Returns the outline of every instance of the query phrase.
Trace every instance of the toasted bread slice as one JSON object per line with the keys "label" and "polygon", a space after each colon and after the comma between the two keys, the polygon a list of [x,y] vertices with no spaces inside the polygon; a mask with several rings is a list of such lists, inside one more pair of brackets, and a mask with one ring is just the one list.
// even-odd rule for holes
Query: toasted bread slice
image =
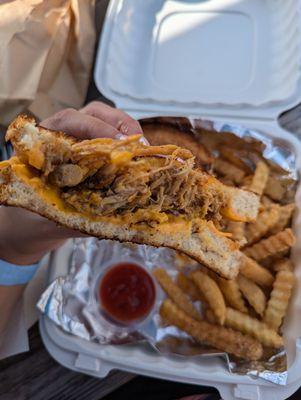
{"label": "toasted bread slice", "polygon": [[256,218],[259,206],[259,197],[250,192],[226,186],[210,175],[195,167],[193,154],[188,150],[175,145],[147,146],[141,143],[138,135],[129,137],[124,140],[101,138],[90,140],[78,140],[61,132],[52,131],[36,125],[34,120],[25,116],[19,116],[8,128],[6,139],[11,140],[17,156],[0,164],[0,203],[8,205],[24,207],[66,226],[98,237],[174,248],[207,265],[223,276],[232,278],[237,274],[240,256],[236,244],[216,229],[223,217],[237,221],[251,221]]}
{"label": "toasted bread slice", "polygon": [[181,251],[201,263],[205,264],[224,277],[232,279],[238,274],[240,259],[240,253],[233,241],[218,232],[211,221],[198,220],[196,232],[193,222],[178,218],[171,221],[159,224],[153,227],[145,225],[131,224],[125,217],[95,217],[80,213],[65,206],[57,194],[47,187],[22,164],[14,163],[9,161],[0,163],[0,203],[5,205],[22,207],[39,214],[63,226],[80,231],[89,235],[101,238],[157,246],[164,246]]}
{"label": "toasted bread slice", "polygon": [[[169,175],[168,179],[174,182],[162,181],[157,187],[170,185],[171,196],[178,195],[182,198],[178,202],[170,201],[180,207],[184,200],[190,202],[189,208],[195,212],[196,208],[193,195],[199,196],[210,212],[219,213],[231,220],[247,222],[256,220],[259,207],[259,197],[248,191],[229,187],[223,184],[215,178],[198,169],[194,168],[194,158],[190,150],[181,148],[176,145],[145,146],[138,142],[137,136],[130,138],[124,142],[110,139],[99,139],[79,141],[61,132],[51,131],[40,126],[36,126],[34,119],[21,115],[12,122],[8,129],[6,139],[11,140],[17,155],[22,162],[35,168],[47,175],[53,171],[57,165],[68,164],[69,170],[60,168],[56,173],[56,178],[60,178],[61,174],[70,172],[70,163],[80,165],[82,172],[78,178],[80,182],[93,172],[102,166],[101,157],[105,158],[105,163],[121,164],[121,168],[135,156],[140,161],[145,161],[152,165],[151,169],[164,169],[167,161],[171,159],[175,171],[174,178]],[[137,175],[137,168],[135,164],[130,173]],[[187,208],[182,211],[175,207],[176,212],[187,212]],[[78,169],[73,168],[73,173],[78,173]],[[203,209],[202,203],[196,210]],[[133,184],[127,179],[128,186]],[[74,186],[69,181],[67,186]],[[183,159],[182,165],[178,158]],[[183,185],[190,186],[183,189]],[[183,183],[178,183],[181,178]],[[178,157],[175,160],[175,153]],[[121,147],[120,143],[125,143]]]}

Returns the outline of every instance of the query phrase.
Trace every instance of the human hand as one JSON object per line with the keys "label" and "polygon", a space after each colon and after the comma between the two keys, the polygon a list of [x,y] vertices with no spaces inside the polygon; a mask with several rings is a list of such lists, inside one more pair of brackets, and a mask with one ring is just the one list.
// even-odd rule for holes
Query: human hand
{"label": "human hand", "polygon": [[121,110],[115,109],[103,103],[97,101],[93,101],[80,110],[69,109],[65,109],[44,120],[40,125],[41,125],[49,129],[60,130],[79,138],[84,139],[89,139],[99,137],[115,137],[119,132],[125,135],[138,134],[142,134],[143,132],[139,123]]}
{"label": "human hand", "polygon": [[[83,236],[78,232],[61,227],[50,221],[26,210],[12,207],[0,207],[0,258],[15,264],[24,265],[35,263],[45,254],[61,245],[67,238]],[[119,132],[126,135],[133,134],[142,133],[142,130],[138,122],[125,113],[120,110],[115,109],[100,102],[95,102],[89,104],[80,110],[68,109],[62,110],[43,121],[39,124],[46,128],[63,131],[66,133],[82,139],[89,139],[99,137],[115,137]]]}

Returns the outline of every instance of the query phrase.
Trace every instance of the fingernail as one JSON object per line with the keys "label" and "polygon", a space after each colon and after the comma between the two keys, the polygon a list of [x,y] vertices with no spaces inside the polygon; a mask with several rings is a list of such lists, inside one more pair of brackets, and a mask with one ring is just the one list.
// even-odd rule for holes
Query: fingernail
{"label": "fingernail", "polygon": [[116,134],[115,138],[119,140],[124,140],[128,138],[129,137],[121,133],[117,133],[119,134]]}
{"label": "fingernail", "polygon": [[140,140],[139,138],[139,142],[140,142],[145,145],[150,145],[150,144],[147,139],[143,136],[141,136]]}
{"label": "fingernail", "polygon": [[119,131],[124,134],[128,135],[129,133],[129,128],[127,124],[122,122],[119,126]]}

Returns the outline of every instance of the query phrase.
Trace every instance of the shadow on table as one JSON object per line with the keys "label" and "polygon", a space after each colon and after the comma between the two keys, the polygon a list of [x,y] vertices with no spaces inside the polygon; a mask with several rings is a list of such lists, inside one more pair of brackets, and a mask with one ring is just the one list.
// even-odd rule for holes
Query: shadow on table
{"label": "shadow on table", "polygon": [[103,400],[144,400],[173,400],[188,396],[209,393],[208,400],[219,400],[220,396],[217,390],[213,388],[192,385],[173,382],[139,376],[138,376],[112,393],[104,397]]}

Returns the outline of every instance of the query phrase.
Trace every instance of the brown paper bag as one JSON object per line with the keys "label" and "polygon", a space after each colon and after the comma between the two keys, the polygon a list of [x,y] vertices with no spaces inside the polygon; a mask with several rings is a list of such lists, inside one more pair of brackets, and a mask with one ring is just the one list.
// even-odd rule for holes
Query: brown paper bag
{"label": "brown paper bag", "polygon": [[0,124],[7,125],[18,113],[27,108],[39,118],[43,119],[64,107],[80,107],[84,101],[89,81],[91,71],[95,41],[94,16],[94,0],[13,0],[0,4]]}

